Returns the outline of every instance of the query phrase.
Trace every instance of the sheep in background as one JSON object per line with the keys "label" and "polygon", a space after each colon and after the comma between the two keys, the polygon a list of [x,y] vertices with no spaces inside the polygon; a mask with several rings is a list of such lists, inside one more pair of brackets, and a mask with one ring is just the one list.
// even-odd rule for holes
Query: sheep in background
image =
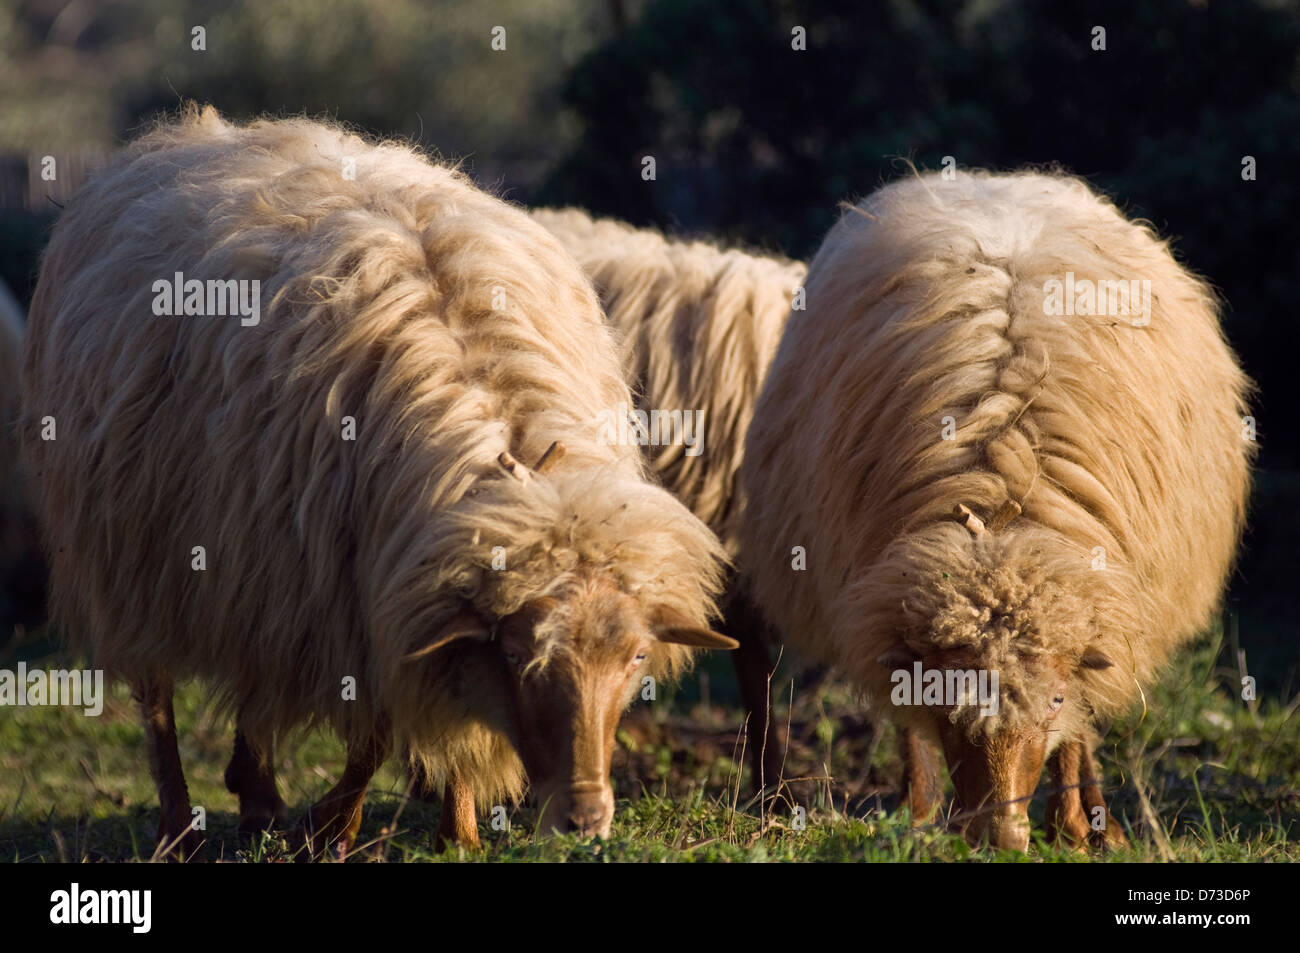
{"label": "sheep in background", "polygon": [[[1029,841],[1027,806],[1047,762],[1055,790],[1047,808],[1051,832],[1076,843],[1121,843],[1096,784],[1094,723],[1130,708],[1176,649],[1209,624],[1221,597],[1242,528],[1254,445],[1243,420],[1249,384],[1222,335],[1211,290],[1181,267],[1148,226],[1130,222],[1079,180],[1062,175],[970,173],[948,182],[932,174],[887,186],[841,218],[809,267],[806,312],[792,317],[758,403],[740,476],[749,504],[741,525],[742,561],[760,606],[792,645],[839,668],[864,692],[876,713],[900,724],[907,800],[916,819],[930,817],[939,799],[937,749],[945,751],[967,837],[1023,850]],[[999,674],[993,705],[983,705],[964,679],[938,701],[899,690],[930,672]],[[807,571],[790,568],[794,546],[806,547]]]}
{"label": "sheep in background", "polygon": [[[537,209],[531,216],[553,233],[593,280],[608,318],[624,344],[624,369],[641,411],[703,411],[699,445],[689,448],[680,441],[644,446],[649,464],[662,481],[719,535],[733,559],[745,502],[736,483],[746,436],[762,382],[807,269],[803,263],[719,247],[706,242],[667,239],[655,230],[634,228],[616,220],[594,219],[579,209]],[[780,778],[784,749],[782,729],[771,717],[768,684],[772,671],[762,620],[743,590],[731,585],[724,613],[727,631],[741,642],[733,657],[745,707],[755,728],[747,739],[755,782],[760,789]]]}
{"label": "sheep in background", "polygon": [[[270,767],[272,741],[298,728],[327,723],[347,742],[347,769],[305,822],[313,852],[332,842],[345,851],[357,834],[366,784],[395,744],[431,776],[446,779],[444,834],[477,844],[474,807],[521,795],[525,770],[543,806],[542,827],[606,835],[614,808],[608,773],[618,718],[644,675],[671,675],[689,661],[690,646],[731,647],[708,629],[724,557],[715,537],[681,503],[646,479],[638,449],[601,440],[600,416],[630,398],[592,288],[548,233],[516,210],[400,144],[371,144],[331,126],[300,120],[231,125],[206,107],[139,139],[72,201],[53,232],[35,297],[24,368],[22,444],[52,560],[52,610],[78,645],[137,689],[161,805],[160,841],[197,849],[172,716],[172,681],[199,676],[241,728],[227,780],[240,797],[241,828],[268,822],[282,809]],[[57,440],[42,439],[42,419],[56,422]]]}

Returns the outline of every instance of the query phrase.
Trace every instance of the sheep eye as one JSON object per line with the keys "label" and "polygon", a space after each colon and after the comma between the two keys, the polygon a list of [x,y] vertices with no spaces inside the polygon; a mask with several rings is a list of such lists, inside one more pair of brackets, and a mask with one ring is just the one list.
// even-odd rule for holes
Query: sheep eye
{"label": "sheep eye", "polygon": [[1059,709],[1064,704],[1064,696],[1060,695],[1054,697],[1051,704],[1053,710]]}
{"label": "sheep eye", "polygon": [[640,653],[636,655],[635,660],[634,660],[636,664],[640,664],[644,662],[647,657],[645,653]]}

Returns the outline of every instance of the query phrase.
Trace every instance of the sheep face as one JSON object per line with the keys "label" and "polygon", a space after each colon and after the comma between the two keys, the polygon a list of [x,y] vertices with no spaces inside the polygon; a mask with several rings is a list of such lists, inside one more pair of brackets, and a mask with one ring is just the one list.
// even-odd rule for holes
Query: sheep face
{"label": "sheep face", "polygon": [[1061,556],[1052,537],[1034,528],[1002,533],[1003,525],[989,532],[979,520],[975,529],[939,524],[898,544],[891,557],[903,585],[899,588],[901,612],[892,615],[899,641],[876,660],[890,673],[891,699],[898,716],[943,750],[955,789],[954,816],[972,845],[987,841],[997,848],[1025,850],[1029,841],[1028,808],[1049,755],[1063,742],[1075,742],[1090,734],[1094,699],[1088,669],[1105,669],[1112,664],[1099,648],[1095,602],[1102,584],[1067,546]]}
{"label": "sheep face", "polygon": [[979,709],[964,705],[939,709],[936,715],[938,733],[955,789],[954,815],[971,815],[964,825],[964,835],[973,845],[987,841],[996,848],[1024,851],[1028,847],[1030,827],[1027,806],[1037,787],[1048,754],[1061,739],[1060,717],[1069,697],[1068,668],[1061,659],[1050,658],[1039,664],[1020,667],[1016,684],[1003,689],[998,708],[1014,704],[1015,711],[1005,714],[981,714]]}
{"label": "sheep face", "polygon": [[934,735],[939,739],[955,788],[953,814],[961,820],[964,837],[975,846],[987,842],[996,848],[1024,851],[1028,848],[1030,828],[1028,808],[1048,757],[1061,741],[1078,736],[1087,720],[1087,707],[1081,698],[1080,671],[1085,668],[1105,668],[1111,663],[1095,650],[1076,661],[1053,654],[1011,655],[995,660],[976,652],[947,651],[920,660],[922,670],[943,673],[946,684],[961,684],[960,680],[947,678],[949,672],[997,672],[996,704],[968,692],[944,699],[944,703],[927,707]]}
{"label": "sheep face", "polygon": [[517,715],[516,744],[542,810],[541,829],[608,837],[615,805],[609,775],[618,722],[647,674],[662,670],[667,643],[734,649],[736,642],[710,631],[685,625],[664,611],[651,611],[598,573],[562,588],[560,593],[535,600],[500,623],[500,641]]}

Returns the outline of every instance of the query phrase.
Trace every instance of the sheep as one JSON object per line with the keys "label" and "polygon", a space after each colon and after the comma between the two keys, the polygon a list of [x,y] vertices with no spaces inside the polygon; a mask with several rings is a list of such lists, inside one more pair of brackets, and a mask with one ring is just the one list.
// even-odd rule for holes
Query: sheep
{"label": "sheep", "polygon": [[[367,783],[391,750],[405,750],[422,771],[446,781],[442,837],[476,846],[475,808],[522,795],[526,776],[542,805],[541,828],[608,836],[614,808],[608,772],[619,715],[646,677],[671,677],[689,662],[693,647],[735,647],[708,628],[726,561],[715,535],[646,474],[637,449],[602,439],[600,415],[630,398],[592,287],[552,237],[523,212],[475,188],[464,175],[397,143],[371,143],[334,126],[297,118],[232,125],[210,108],[189,107],[136,141],[70,203],[51,236],[35,296],[23,372],[22,448],[52,562],[52,611],[74,644],[133,685],[146,721],[146,742],[160,801],[159,841],[193,857],[199,847],[176,744],[171,685],[190,676],[206,683],[217,711],[235,714],[239,731],[226,782],[240,800],[240,829],[266,826],[283,811],[270,767],[273,741],[317,725],[331,726],[348,747],[345,773],[304,819],[303,842],[313,856],[354,844]],[[57,426],[56,439],[42,439],[41,420]]]}
{"label": "sheep", "polygon": [[38,625],[43,621],[45,574],[36,531],[18,463],[16,424],[24,318],[21,306],[4,282],[0,280],[0,644],[4,644],[17,629]]}
{"label": "sheep", "polygon": [[[1096,724],[1131,707],[1177,648],[1212,621],[1244,522],[1254,444],[1244,418],[1250,386],[1222,334],[1211,289],[1179,265],[1150,226],[1130,221],[1080,180],[1060,173],[973,173],[949,181],[931,173],[887,186],[841,217],[809,266],[806,311],[791,318],[755,411],[739,480],[749,502],[741,530],[740,563],[763,610],[792,645],[843,670],[876,714],[899,724],[906,801],[916,822],[932,816],[940,794],[936,749],[943,748],[954,783],[956,818],[969,840],[1024,850],[1029,838],[1027,805],[1048,762],[1052,779],[1047,834],[1083,849],[1124,843],[1097,787]],[[913,690],[917,676],[933,694]]]}
{"label": "sheep", "polygon": [[[682,410],[702,413],[703,428],[698,448],[677,441],[646,444],[644,449],[652,469],[676,495],[715,531],[733,557],[744,503],[735,483],[747,432],[762,381],[807,270],[805,263],[717,246],[708,242],[675,240],[610,219],[594,219],[580,209],[534,209],[531,216],[553,233],[593,280],[609,320],[624,344],[624,370],[642,413]],[[733,656],[749,722],[766,727],[747,745],[758,790],[781,776],[784,746],[769,706],[769,685],[772,669],[761,618],[733,580],[725,601],[726,631],[739,638],[740,648]]]}

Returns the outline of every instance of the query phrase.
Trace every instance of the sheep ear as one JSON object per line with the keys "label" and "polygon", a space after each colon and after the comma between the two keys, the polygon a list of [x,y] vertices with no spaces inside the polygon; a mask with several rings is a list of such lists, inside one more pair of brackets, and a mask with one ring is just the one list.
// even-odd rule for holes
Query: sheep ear
{"label": "sheep ear", "polygon": [[657,640],[664,643],[675,644],[711,649],[733,650],[739,647],[739,642],[725,635],[695,625],[677,610],[660,608],[651,614],[651,630]]}
{"label": "sheep ear", "polygon": [[904,645],[900,644],[891,648],[879,656],[876,660],[878,664],[887,669],[892,670],[909,667],[920,658],[916,653]]}
{"label": "sheep ear", "polygon": [[466,606],[455,613],[441,626],[427,645],[405,656],[404,661],[413,661],[431,654],[455,641],[468,638],[485,640],[491,635],[491,627],[481,615],[471,607]]}
{"label": "sheep ear", "polygon": [[664,643],[677,644],[712,649],[733,650],[739,647],[739,641],[708,629],[693,627],[669,626],[658,626],[653,629],[653,634],[657,640]]}
{"label": "sheep ear", "polygon": [[1082,669],[1102,670],[1111,667],[1113,664],[1109,657],[1100,650],[1091,646],[1084,651],[1078,666]]}

